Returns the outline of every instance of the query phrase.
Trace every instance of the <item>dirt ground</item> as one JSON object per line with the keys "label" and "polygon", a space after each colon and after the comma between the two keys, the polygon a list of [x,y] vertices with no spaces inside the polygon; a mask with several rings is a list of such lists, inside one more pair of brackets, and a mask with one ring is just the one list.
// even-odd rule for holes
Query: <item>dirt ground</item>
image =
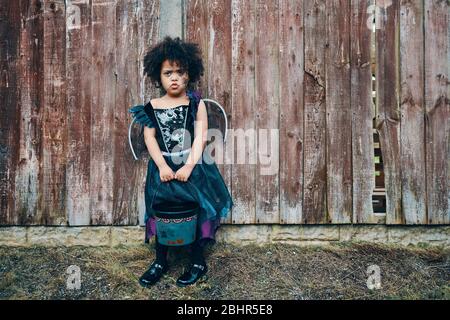
{"label": "dirt ground", "polygon": [[[207,299],[407,299],[450,299],[450,260],[449,249],[426,247],[403,247],[357,243],[344,243],[323,247],[301,247],[281,244],[261,246],[235,246],[228,244],[218,243],[213,246],[208,246],[205,253],[209,268],[207,280],[190,287],[178,288],[174,282],[189,262],[187,252],[181,248],[172,248],[169,254],[170,270],[158,283],[149,289],[143,288],[138,284],[138,279],[154,258],[153,245],[146,245],[123,247],[68,247],[48,248],[40,247],[22,248],[0,247],[0,299]],[[81,271],[81,288],[69,290],[66,285],[68,275],[67,268],[72,265],[78,266]],[[372,265],[379,265],[381,289],[367,289],[367,268]]]}

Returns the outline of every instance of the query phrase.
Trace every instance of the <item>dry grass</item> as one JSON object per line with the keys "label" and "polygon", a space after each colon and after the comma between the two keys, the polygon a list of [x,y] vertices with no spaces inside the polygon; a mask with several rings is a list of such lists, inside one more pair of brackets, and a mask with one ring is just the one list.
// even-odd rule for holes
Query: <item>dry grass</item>
{"label": "dry grass", "polygon": [[[154,258],[153,246],[138,246],[109,248],[75,247],[45,248],[41,247],[23,248],[0,247],[0,299],[446,299],[450,299],[449,273],[450,269],[449,250],[441,248],[405,247],[356,243],[345,243],[324,247],[300,247],[278,244],[262,246],[235,246],[221,243],[207,248],[206,253],[209,269],[207,281],[185,288],[177,288],[175,281],[189,261],[187,254],[182,248],[171,249],[169,259],[171,268],[161,281],[149,289],[140,287],[137,280]],[[67,268],[70,264],[81,267],[81,290],[70,290],[66,288]],[[366,268],[374,263],[381,268],[381,289],[368,290]]]}

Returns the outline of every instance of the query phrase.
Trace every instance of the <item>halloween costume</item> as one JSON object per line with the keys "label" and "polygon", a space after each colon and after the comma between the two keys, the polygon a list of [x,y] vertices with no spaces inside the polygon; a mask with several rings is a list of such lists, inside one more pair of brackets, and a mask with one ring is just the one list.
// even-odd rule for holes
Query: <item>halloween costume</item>
{"label": "halloween costume", "polygon": [[[145,189],[145,204],[146,208],[145,219],[146,230],[145,235],[145,242],[148,243],[150,238],[156,234],[156,222],[152,208],[154,204],[168,203],[197,202],[200,207],[197,223],[197,241],[203,247],[209,239],[215,242],[215,234],[220,224],[220,219],[227,216],[233,204],[232,198],[216,165],[210,155],[203,151],[202,157],[195,166],[186,183],[174,179],[168,182],[161,182],[158,168],[153,160],[149,158]],[[189,104],[166,109],[154,109],[150,101],[145,105],[135,106],[129,110],[139,124],[156,129],[156,140],[168,165],[175,172],[184,165],[191,149],[194,138],[194,124],[201,96],[196,92],[188,91]]]}

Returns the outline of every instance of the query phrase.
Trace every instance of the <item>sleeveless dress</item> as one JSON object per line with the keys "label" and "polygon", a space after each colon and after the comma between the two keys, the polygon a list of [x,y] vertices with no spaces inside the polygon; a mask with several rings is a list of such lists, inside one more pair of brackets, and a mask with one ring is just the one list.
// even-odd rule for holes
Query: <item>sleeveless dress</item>
{"label": "sleeveless dress", "polygon": [[[209,242],[215,242],[215,234],[220,225],[220,220],[227,216],[234,203],[215,162],[208,153],[203,152],[202,157],[194,167],[187,181],[183,182],[174,179],[168,182],[161,182],[159,170],[153,159],[149,158],[145,189],[145,243],[148,243],[151,237],[156,234],[156,223],[153,206],[164,203],[172,203],[195,202],[199,204],[200,209],[197,221],[197,239],[202,247]],[[134,106],[128,110],[139,124],[156,129],[155,137],[165,160],[174,173],[185,163],[194,139],[194,123],[201,97],[197,91],[188,91],[189,104],[167,109],[154,109],[150,102],[145,105]]]}

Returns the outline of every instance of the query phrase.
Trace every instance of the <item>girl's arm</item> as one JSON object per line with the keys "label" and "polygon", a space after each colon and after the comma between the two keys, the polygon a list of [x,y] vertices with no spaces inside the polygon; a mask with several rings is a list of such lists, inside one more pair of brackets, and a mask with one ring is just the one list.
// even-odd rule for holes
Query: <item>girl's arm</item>
{"label": "girl's arm", "polygon": [[193,169],[195,165],[201,157],[207,141],[208,122],[206,106],[203,100],[200,100],[197,113],[194,131],[194,135],[195,137],[193,142],[191,151],[186,161],[185,165]]}
{"label": "girl's arm", "polygon": [[157,166],[160,170],[166,166],[168,166],[162,154],[157,141],[155,137],[156,131],[156,129],[145,126],[144,129],[144,140],[151,157],[153,159]]}

